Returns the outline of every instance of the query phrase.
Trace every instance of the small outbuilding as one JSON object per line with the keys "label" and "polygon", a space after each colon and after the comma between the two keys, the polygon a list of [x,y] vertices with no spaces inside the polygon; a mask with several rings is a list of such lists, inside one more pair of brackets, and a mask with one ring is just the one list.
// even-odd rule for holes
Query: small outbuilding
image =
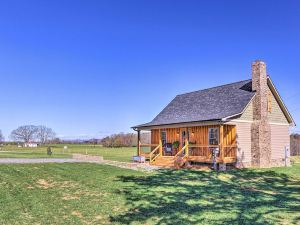
{"label": "small outbuilding", "polygon": [[34,142],[26,142],[25,144],[24,142],[24,147],[27,148],[37,148],[38,147],[38,143]]}

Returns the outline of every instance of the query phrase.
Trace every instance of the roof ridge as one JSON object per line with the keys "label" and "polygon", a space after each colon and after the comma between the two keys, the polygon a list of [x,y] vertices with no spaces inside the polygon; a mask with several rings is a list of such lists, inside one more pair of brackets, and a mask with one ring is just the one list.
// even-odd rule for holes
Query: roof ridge
{"label": "roof ridge", "polygon": [[239,83],[246,82],[246,81],[250,81],[253,79],[246,79],[248,80],[243,80],[231,83],[227,83],[227,84],[220,85],[213,87],[203,89],[195,91],[187,92],[180,94],[179,94],[176,96],[180,96],[193,93],[198,92],[204,91],[216,88],[227,86]]}

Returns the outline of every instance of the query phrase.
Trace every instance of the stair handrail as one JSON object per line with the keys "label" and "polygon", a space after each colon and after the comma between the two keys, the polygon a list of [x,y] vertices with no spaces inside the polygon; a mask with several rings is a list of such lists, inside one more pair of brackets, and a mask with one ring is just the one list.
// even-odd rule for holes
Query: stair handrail
{"label": "stair handrail", "polygon": [[150,163],[152,163],[159,155],[160,157],[160,153],[154,156],[156,157],[152,158],[152,157],[157,150],[160,150],[161,145],[159,144],[154,150],[150,152],[149,159],[150,157]]}
{"label": "stair handrail", "polygon": [[[179,156],[183,158],[183,159],[188,157],[189,153],[189,143],[187,139],[185,142],[185,144],[182,149],[178,152],[177,153],[174,157],[175,158],[177,158]],[[184,156],[181,156],[181,155],[183,152],[184,150],[185,152]]]}
{"label": "stair handrail", "polygon": [[185,145],[181,150],[177,152],[175,156],[174,155],[175,158],[182,155],[183,151],[185,151],[186,147]]}

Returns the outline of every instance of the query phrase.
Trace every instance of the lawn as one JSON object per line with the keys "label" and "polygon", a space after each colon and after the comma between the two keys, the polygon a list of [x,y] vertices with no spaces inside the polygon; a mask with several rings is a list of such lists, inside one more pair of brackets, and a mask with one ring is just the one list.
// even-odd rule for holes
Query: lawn
{"label": "lawn", "polygon": [[300,156],[292,156],[291,159],[292,163],[295,163],[300,164]]}
{"label": "lawn", "polygon": [[44,164],[40,165],[0,165],[0,224],[155,224],[300,224],[300,164],[289,168],[235,170],[223,173],[194,170],[164,170],[157,172],[145,173],[96,164]]}
{"label": "lawn", "polygon": [[[53,156],[48,156],[46,152],[48,146],[44,146],[36,148],[19,148],[15,145],[4,146],[0,147],[0,151],[5,151],[0,153],[0,158],[46,158],[50,157],[55,158],[71,158],[73,153],[77,153],[95,155],[100,155],[104,157],[104,159],[119,161],[129,162],[136,153],[136,148],[106,148],[99,145],[71,144],[69,145],[50,145],[53,152]],[[68,146],[68,149],[64,149],[64,146]]]}

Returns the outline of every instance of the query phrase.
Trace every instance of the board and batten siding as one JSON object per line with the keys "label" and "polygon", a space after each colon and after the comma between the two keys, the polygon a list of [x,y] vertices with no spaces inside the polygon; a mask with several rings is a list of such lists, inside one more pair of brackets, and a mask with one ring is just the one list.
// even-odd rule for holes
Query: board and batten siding
{"label": "board and batten siding", "polygon": [[[270,123],[288,124],[288,121],[278,103],[273,93],[272,92],[271,99],[272,108],[271,112],[268,112],[268,116]],[[253,121],[253,103],[252,100],[246,108],[244,112],[238,119],[239,120],[249,121]],[[270,88],[269,91],[271,91]]]}
{"label": "board and batten siding", "polygon": [[290,147],[290,143],[289,126],[287,125],[279,125],[271,124],[271,150],[272,148],[271,154],[271,158],[274,159],[284,159],[285,157],[285,147]]}
{"label": "board and batten siding", "polygon": [[[289,124],[287,119],[282,110],[275,97],[273,93],[272,92],[271,99],[272,104],[272,108],[271,112],[268,113],[268,116],[270,123],[274,123],[287,124],[287,125]],[[270,88],[269,91],[271,91]]]}
{"label": "board and batten siding", "polygon": [[[175,141],[179,141],[181,149],[184,145],[182,138],[182,132],[184,131],[189,132],[189,141],[197,145],[202,145],[206,146],[209,145],[209,128],[219,128],[219,125],[206,125],[204,126],[198,126],[183,128],[172,128],[156,129],[152,129],[151,132],[151,143],[154,144],[158,144],[161,137],[161,132],[165,130],[166,134],[167,143],[174,143]],[[236,143],[236,130],[234,125],[224,125],[223,136],[223,143],[225,146],[229,146],[237,144]]]}
{"label": "board and batten siding", "polygon": [[239,120],[252,121],[253,121],[253,102],[251,99],[251,101],[246,108],[244,112],[240,117]]}

